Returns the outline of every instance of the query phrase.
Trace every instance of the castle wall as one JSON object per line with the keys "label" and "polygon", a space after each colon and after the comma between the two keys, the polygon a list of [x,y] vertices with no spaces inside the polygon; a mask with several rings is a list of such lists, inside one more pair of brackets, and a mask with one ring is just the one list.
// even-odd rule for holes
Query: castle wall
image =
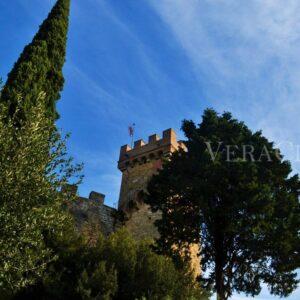
{"label": "castle wall", "polygon": [[76,226],[81,235],[90,243],[88,244],[94,245],[98,239],[101,233],[106,236],[113,232],[118,225],[117,214],[117,210],[104,204],[104,195],[96,192],[91,192],[89,198],[78,197],[76,200],[71,202],[68,206],[69,211],[74,218]]}
{"label": "castle wall", "polygon": [[148,205],[147,205],[143,203],[138,206],[137,210],[133,212],[125,223],[126,228],[131,232],[134,238],[138,240],[147,239],[155,239],[159,237],[159,233],[156,227],[154,226],[153,225],[155,221],[161,218],[161,213],[159,212],[153,213]]}
{"label": "castle wall", "polygon": [[145,163],[139,163],[123,171],[122,181],[120,194],[119,209],[125,213],[125,225],[130,231],[136,239],[151,238],[155,238],[159,237],[157,228],[153,225],[155,220],[156,220],[161,216],[160,212],[153,213],[148,205],[143,202],[143,193],[145,190],[148,182],[152,176],[157,170],[157,168],[161,166],[161,158],[150,160]]}

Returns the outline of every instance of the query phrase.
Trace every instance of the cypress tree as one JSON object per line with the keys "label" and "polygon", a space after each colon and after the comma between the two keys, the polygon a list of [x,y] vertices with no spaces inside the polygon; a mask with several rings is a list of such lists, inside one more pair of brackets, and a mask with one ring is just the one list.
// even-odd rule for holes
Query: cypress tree
{"label": "cypress tree", "polygon": [[9,74],[0,97],[0,102],[8,104],[9,117],[14,115],[16,111],[16,106],[18,99],[21,99],[21,109],[17,115],[17,120],[21,123],[26,117],[27,112],[33,105],[35,107],[38,96],[41,92],[45,93],[47,109],[50,117],[54,121],[58,116],[56,109],[56,102],[60,97],[60,93],[63,88],[64,80],[62,70],[65,60],[70,4],[70,0],[58,0],[49,14],[47,18],[42,24],[30,44],[25,47],[22,53]]}
{"label": "cypress tree", "polygon": [[254,133],[243,123],[233,118],[230,113],[217,114],[213,109],[206,109],[202,121],[198,126],[192,121],[184,121],[182,127],[186,137],[185,143],[187,151],[174,152],[169,161],[166,161],[162,170],[152,177],[147,188],[148,194],[146,201],[154,211],[161,210],[163,219],[156,221],[160,234],[157,250],[175,257],[174,244],[180,250],[188,244],[201,243],[200,255],[202,273],[199,280],[217,291],[217,300],[227,300],[234,291],[253,296],[260,294],[262,283],[267,285],[271,293],[286,298],[299,284],[296,271],[300,266],[300,180],[298,175],[293,175],[290,163],[284,159],[280,152],[260,131]]}

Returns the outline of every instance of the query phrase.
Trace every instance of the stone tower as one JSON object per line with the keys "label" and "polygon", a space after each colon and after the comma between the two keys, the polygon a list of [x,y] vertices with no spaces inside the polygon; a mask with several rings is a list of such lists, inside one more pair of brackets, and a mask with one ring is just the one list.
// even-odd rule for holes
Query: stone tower
{"label": "stone tower", "polygon": [[160,212],[152,213],[149,206],[143,202],[143,196],[150,178],[154,174],[162,167],[162,159],[169,156],[180,147],[185,147],[181,141],[177,141],[176,132],[172,129],[168,129],[163,132],[163,137],[161,138],[156,134],[149,136],[147,145],[143,140],[135,141],[133,150],[128,144],[121,147],[120,156],[118,164],[118,168],[122,173],[122,179],[119,202],[119,208],[125,215],[125,225],[132,233],[136,239],[141,239],[147,237],[153,238],[158,237],[158,232],[153,222],[160,217]]}

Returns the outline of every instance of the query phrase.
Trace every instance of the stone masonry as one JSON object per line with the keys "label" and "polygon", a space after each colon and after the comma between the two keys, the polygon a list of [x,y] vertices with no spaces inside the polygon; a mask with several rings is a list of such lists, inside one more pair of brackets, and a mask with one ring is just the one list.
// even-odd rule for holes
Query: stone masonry
{"label": "stone masonry", "polygon": [[[88,240],[89,244],[94,245],[99,237],[99,232],[106,236],[113,232],[118,225],[117,214],[117,210],[104,204],[105,195],[92,191],[89,196],[89,198],[79,197],[78,196],[76,200],[69,203],[68,208],[70,212],[74,218],[78,230],[84,238]],[[77,187],[72,186],[72,193],[76,194],[77,190]]]}
{"label": "stone masonry", "polygon": [[[147,185],[151,177],[161,169],[163,160],[171,156],[173,152],[181,148],[185,149],[184,142],[177,141],[176,132],[172,129],[168,129],[163,132],[162,139],[156,134],[149,136],[147,145],[143,140],[135,141],[132,149],[128,144],[121,147],[118,167],[122,174],[122,178],[118,208],[117,210],[104,204],[104,195],[96,192],[91,192],[89,198],[78,197],[69,207],[70,212],[74,217],[75,221],[80,232],[89,240],[91,244],[94,244],[100,232],[106,236],[121,226],[127,227],[134,237],[139,240],[146,238],[157,238],[159,234],[154,222],[162,216],[160,212],[153,213],[148,205],[143,200]],[[200,265],[197,253],[199,249],[199,245],[191,245],[190,250],[192,258],[192,264],[196,274],[200,274]]]}
{"label": "stone masonry", "polygon": [[175,130],[169,129],[163,132],[163,136],[161,140],[157,134],[149,136],[147,145],[143,140],[135,141],[133,149],[126,145],[121,147],[119,162],[118,167],[122,173],[122,179],[119,202],[119,208],[125,215],[125,225],[132,233],[135,238],[140,239],[148,237],[153,238],[158,237],[158,232],[153,222],[162,216],[159,212],[155,213],[151,212],[150,207],[143,202],[143,195],[146,190],[147,184],[150,179],[162,166],[162,160],[170,156],[172,152],[176,151],[180,147],[184,147],[183,143],[177,141]]}

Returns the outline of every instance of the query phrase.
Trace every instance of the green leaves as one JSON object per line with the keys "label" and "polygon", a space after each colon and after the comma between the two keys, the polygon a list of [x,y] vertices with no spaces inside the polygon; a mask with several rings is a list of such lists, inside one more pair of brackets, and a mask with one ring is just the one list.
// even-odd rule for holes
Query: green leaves
{"label": "green leaves", "polygon": [[18,106],[19,111],[16,116],[17,122],[26,119],[28,111],[37,104],[39,92],[45,92],[45,100],[48,116],[54,121],[58,115],[56,111],[56,102],[60,97],[60,93],[64,84],[64,78],[62,73],[62,69],[65,61],[70,0],[58,0],[47,18],[40,27],[40,29],[30,44],[25,47],[22,53],[9,74],[0,96],[0,103],[6,103],[10,117],[16,113],[18,95],[23,94],[22,106]]}
{"label": "green leaves", "polygon": [[90,247],[85,244],[70,231],[67,237],[61,239],[55,248],[59,258],[52,262],[45,275],[36,285],[22,290],[15,299],[75,299],[82,300],[109,299],[128,300],[136,299],[167,300],[197,300],[208,300],[211,293],[200,289],[198,283],[194,281],[193,275],[187,268],[177,269],[169,257],[156,254],[152,248],[154,244],[150,241],[136,241],[126,229],[122,228],[106,238],[100,237],[96,246]]}
{"label": "green leaves", "polygon": [[185,142],[188,151],[173,154],[169,162],[165,163],[163,170],[150,181],[148,188],[149,195],[147,201],[154,210],[162,210],[163,219],[157,222],[161,236],[158,242],[160,251],[174,256],[172,245],[184,245],[184,243],[201,243],[201,261],[203,270],[212,270],[205,282],[215,282],[215,288],[223,300],[229,297],[234,290],[252,295],[259,294],[261,281],[267,283],[271,292],[283,296],[289,295],[297,283],[294,270],[300,266],[300,241],[298,233],[300,229],[299,182],[298,176],[290,176],[292,170],[289,162],[283,160],[279,150],[259,132],[253,133],[243,123],[236,120],[228,113],[219,115],[211,109],[204,111],[202,123],[197,126],[191,121],[184,121],[182,127],[187,138]]}
{"label": "green leaves", "polygon": [[77,290],[78,294],[82,297],[79,297],[84,300],[108,300],[112,298],[112,296],[116,295],[118,290],[117,273],[116,269],[113,267],[108,269],[105,261],[100,261],[95,267],[91,273],[92,274],[88,274],[86,270],[83,271],[79,279]]}
{"label": "green leaves", "polygon": [[[80,181],[81,177],[77,175],[81,169],[81,165],[74,165],[66,153],[65,142],[54,128],[45,111],[45,99],[41,94],[36,106],[29,111],[26,119],[20,128],[14,126],[14,115],[7,120],[7,109],[4,105],[0,105],[0,167],[1,171],[0,182],[0,287],[9,293],[13,293],[24,287],[33,283],[42,275],[49,263],[56,259],[56,255],[46,244],[46,239],[61,234],[66,226],[72,226],[70,218],[62,209],[62,205],[65,200],[59,189],[71,178]],[[16,115],[21,101],[20,99],[16,111]]]}

